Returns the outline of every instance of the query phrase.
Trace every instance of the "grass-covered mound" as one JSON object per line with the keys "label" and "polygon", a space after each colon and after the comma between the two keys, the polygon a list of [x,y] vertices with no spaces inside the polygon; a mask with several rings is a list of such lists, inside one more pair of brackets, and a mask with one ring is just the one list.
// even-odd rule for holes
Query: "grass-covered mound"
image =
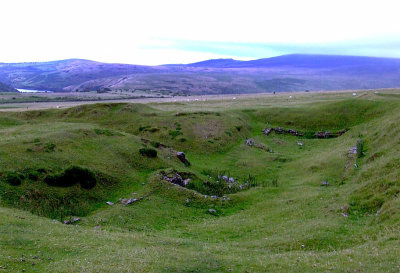
{"label": "grass-covered mound", "polygon": [[96,173],[88,169],[76,166],[72,166],[60,172],[54,172],[43,168],[35,169],[27,169],[6,174],[1,177],[0,186],[0,196],[3,204],[28,210],[36,214],[52,218],[61,219],[71,215],[82,216],[86,215],[94,209],[99,202],[106,200],[107,196],[118,187],[116,179],[101,173]]}

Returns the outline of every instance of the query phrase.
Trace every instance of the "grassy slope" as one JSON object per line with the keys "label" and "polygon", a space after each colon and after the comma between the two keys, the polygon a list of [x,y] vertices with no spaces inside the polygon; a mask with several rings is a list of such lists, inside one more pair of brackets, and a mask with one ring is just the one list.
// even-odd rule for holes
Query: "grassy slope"
{"label": "grassy slope", "polygon": [[[2,206],[0,210],[0,266],[11,272],[25,271],[30,272],[194,272],[267,272],[399,272],[399,167],[399,102],[395,92],[387,97],[364,91],[356,98],[349,98],[349,94],[305,94],[290,100],[281,96],[234,101],[155,104],[150,106],[118,104],[81,106],[65,110],[54,110],[19,113],[4,113],[1,117],[1,171],[45,167],[51,169],[63,168],[73,164],[84,166],[109,175],[115,184],[110,188],[100,186],[90,193],[81,190],[77,187],[66,190],[79,197],[77,215],[86,215],[78,226],[68,226],[10,207],[10,191],[39,189],[55,199],[66,193],[61,190],[26,181],[20,187],[12,187],[1,181]],[[184,202],[191,194],[166,185],[160,187],[151,174],[156,170],[167,167],[188,169],[201,177],[204,169],[228,170],[233,176],[241,176],[251,173],[261,182],[266,182],[264,187],[255,188],[233,195],[231,204],[223,206],[206,201]],[[296,137],[272,135],[266,138],[260,131],[266,124],[308,130],[334,130],[350,128],[349,132],[339,138],[326,140],[302,139],[305,147],[299,148]],[[140,138],[155,140],[186,152],[193,167],[185,168],[166,150],[159,149],[158,159],[142,159],[137,150],[144,145]],[[143,201],[127,207],[117,205],[110,207],[103,202],[129,196],[148,196]],[[362,158],[348,157],[348,151],[361,137],[365,142],[365,154]],[[244,145],[244,140],[249,137],[271,148],[275,153],[270,153]],[[349,205],[349,217],[342,216],[340,207]],[[53,152],[45,152],[45,146],[51,142],[57,146]],[[207,208],[217,208],[218,216],[208,215]],[[321,180],[329,180],[330,187],[320,187]],[[279,186],[275,188],[270,182],[277,178]],[[14,205],[23,207],[20,200],[14,200]],[[93,194],[90,203],[84,199]],[[45,211],[35,211],[52,217]],[[26,262],[20,261],[23,254]]]}

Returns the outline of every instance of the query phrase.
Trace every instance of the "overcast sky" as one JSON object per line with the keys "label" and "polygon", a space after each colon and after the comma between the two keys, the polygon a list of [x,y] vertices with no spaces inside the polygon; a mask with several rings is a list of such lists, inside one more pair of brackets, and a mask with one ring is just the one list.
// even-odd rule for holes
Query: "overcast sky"
{"label": "overcast sky", "polygon": [[293,53],[337,54],[394,57],[400,57],[400,24],[399,15],[400,6],[394,1],[343,0],[327,1],[287,0],[261,1],[243,0],[239,1],[209,0],[194,1],[188,0],[143,0],[139,1],[119,0],[0,0],[0,62],[42,61],[71,58],[81,58],[107,62],[143,64],[187,63],[213,58],[255,59]]}

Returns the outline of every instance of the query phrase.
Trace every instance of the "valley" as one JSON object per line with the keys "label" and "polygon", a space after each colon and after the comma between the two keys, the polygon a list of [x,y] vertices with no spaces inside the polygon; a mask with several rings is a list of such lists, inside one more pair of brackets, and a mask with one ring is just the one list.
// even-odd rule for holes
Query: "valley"
{"label": "valley", "polygon": [[201,96],[193,97],[149,98],[95,102],[37,102],[43,106],[35,109],[32,102],[23,112],[18,103],[10,104],[0,114],[0,272],[315,272],[399,272],[400,171],[399,151],[400,123],[400,91],[396,89],[350,91]]}

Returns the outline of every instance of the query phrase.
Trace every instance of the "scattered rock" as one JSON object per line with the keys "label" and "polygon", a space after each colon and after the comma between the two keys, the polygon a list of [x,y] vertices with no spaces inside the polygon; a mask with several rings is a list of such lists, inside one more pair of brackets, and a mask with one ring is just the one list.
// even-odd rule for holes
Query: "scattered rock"
{"label": "scattered rock", "polygon": [[321,186],[328,186],[331,184],[327,181],[322,181]]}
{"label": "scattered rock", "polygon": [[301,142],[298,142],[296,143],[300,146],[301,146],[305,145]]}
{"label": "scattered rock", "polygon": [[321,131],[316,133],[315,136],[316,137],[320,139],[325,138],[334,138],[338,137],[342,135],[348,131],[349,130],[345,129],[334,133],[327,131]]}
{"label": "scattered rock", "polygon": [[179,173],[174,173],[172,177],[165,175],[163,178],[164,180],[174,184],[177,185],[184,187],[189,183],[190,179],[188,179],[184,180]]}
{"label": "scattered rock", "polygon": [[304,134],[295,130],[291,129],[283,129],[280,127],[276,127],[278,128],[270,128],[264,129],[262,130],[267,137],[272,131],[273,131],[278,134],[287,134],[297,136],[303,136]]}
{"label": "scattered rock", "polygon": [[63,221],[63,224],[69,225],[79,221],[82,220],[80,218],[76,217],[76,218],[71,219],[73,220],[67,220]]}
{"label": "scattered rock", "polygon": [[189,161],[186,158],[186,156],[184,152],[177,152],[176,155],[180,161],[186,165],[186,166],[190,166],[191,165]]}
{"label": "scattered rock", "polygon": [[133,198],[127,199],[125,198],[121,200],[121,204],[125,205],[129,205],[138,201],[142,200],[144,198],[142,197],[138,198]]}
{"label": "scattered rock", "polygon": [[268,136],[272,130],[272,128],[267,128],[262,130],[265,135]]}
{"label": "scattered rock", "polygon": [[111,206],[115,204],[114,203],[110,201],[107,201],[106,204]]}
{"label": "scattered rock", "polygon": [[254,139],[251,138],[246,140],[246,145],[251,146],[253,146]]}
{"label": "scattered rock", "polygon": [[342,212],[348,214],[349,210],[349,206],[346,205],[341,207]]}
{"label": "scattered rock", "polygon": [[349,152],[349,154],[357,154],[358,151],[356,146],[352,147],[350,147]]}
{"label": "scattered rock", "polygon": [[[264,129],[262,130],[267,137],[272,131],[273,131],[278,134],[284,134],[296,136],[300,136],[301,137],[305,135],[305,133],[292,129],[284,129],[280,127],[275,127],[277,128],[270,128]],[[347,132],[347,129],[336,132],[323,131],[317,132],[311,137],[314,138],[335,138],[340,136]]]}
{"label": "scattered rock", "polygon": [[348,214],[346,213],[341,213],[341,215],[347,218],[348,216]]}
{"label": "scattered rock", "polygon": [[229,182],[232,183],[235,181],[233,177],[229,177]]}

